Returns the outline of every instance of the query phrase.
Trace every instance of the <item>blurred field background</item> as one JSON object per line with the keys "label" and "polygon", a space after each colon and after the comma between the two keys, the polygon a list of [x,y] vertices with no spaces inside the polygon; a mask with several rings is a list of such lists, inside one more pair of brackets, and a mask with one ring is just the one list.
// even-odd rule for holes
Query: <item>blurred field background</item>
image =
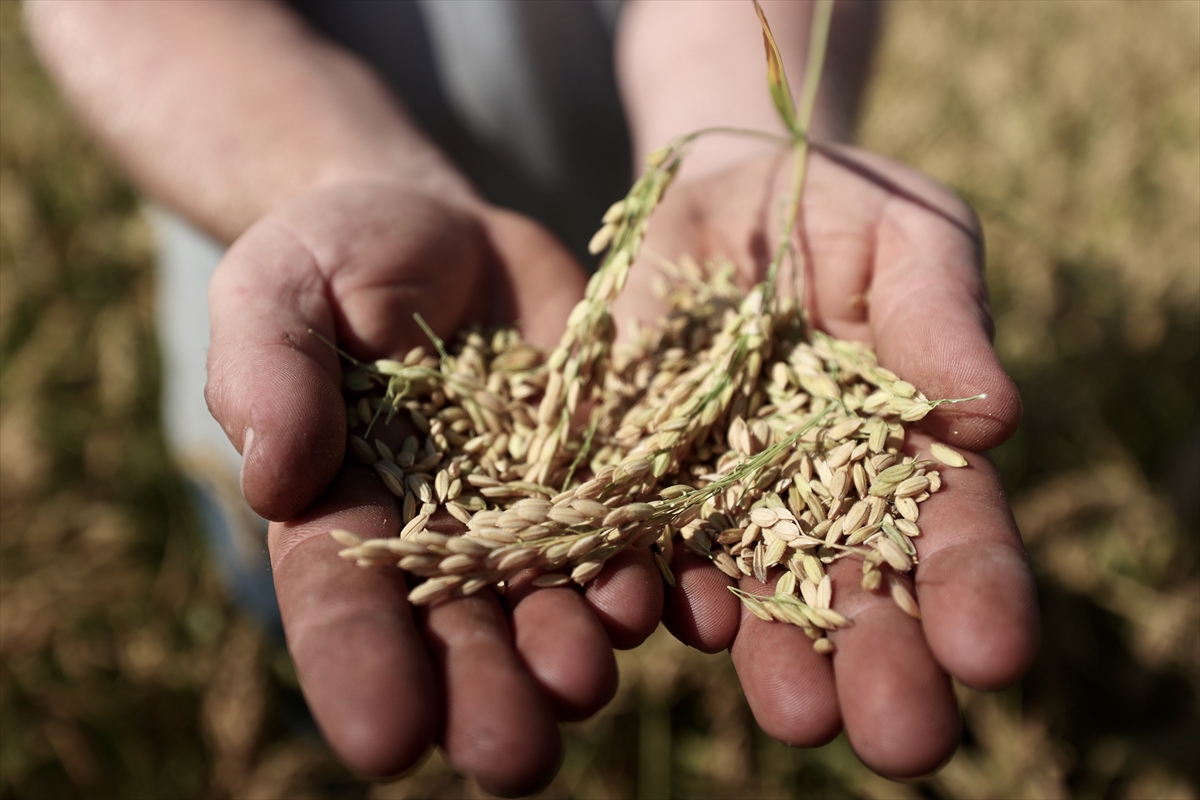
{"label": "blurred field background", "polygon": [[[728,658],[688,651],[660,632],[643,649],[621,655],[621,693],[597,719],[570,728],[565,766],[545,797],[1196,798],[1200,791],[1200,2],[896,2],[891,7],[864,118],[863,144],[927,170],[968,197],[985,222],[999,352],[1025,399],[1025,421],[1016,438],[995,453],[1037,572],[1045,627],[1040,658],[1022,684],[998,695],[961,691],[967,730],[962,748],[944,770],[924,783],[900,785],[875,776],[857,763],[843,739],[815,751],[791,751],[759,733],[742,700]],[[160,434],[150,240],[133,192],[66,112],[24,40],[18,3],[2,0],[0,15],[0,800],[81,797],[402,798],[478,796],[435,755],[409,777],[387,784],[363,784],[335,764],[307,720],[286,654],[231,608],[202,552],[200,535]]]}

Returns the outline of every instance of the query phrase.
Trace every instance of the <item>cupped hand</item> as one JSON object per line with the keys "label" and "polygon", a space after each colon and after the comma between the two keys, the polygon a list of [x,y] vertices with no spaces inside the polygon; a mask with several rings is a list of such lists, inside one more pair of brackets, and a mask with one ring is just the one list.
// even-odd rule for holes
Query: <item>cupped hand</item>
{"label": "cupped hand", "polygon": [[428,343],[412,317],[418,311],[442,337],[469,323],[518,322],[527,340],[554,345],[585,283],[582,271],[549,234],[527,219],[472,200],[453,202],[382,181],[356,181],[325,187],[261,219],[231,247],[209,285],[212,326],[207,397],[213,413],[243,455],[242,492],[254,510],[271,520],[269,548],[288,646],[314,717],[333,749],[352,769],[375,777],[409,769],[436,742],[443,746],[451,763],[497,794],[533,791],[552,777],[561,756],[557,720],[588,717],[611,698],[617,678],[612,646],[631,647],[651,633],[662,612],[661,580],[645,552],[615,558],[587,590],[512,588],[502,599],[488,592],[418,610],[408,606],[405,577],[396,569],[358,567],[336,557],[340,546],[327,535],[332,528],[349,529],[367,538],[398,536],[401,515],[396,500],[368,469],[344,463],[346,424],[338,355],[308,331],[312,330],[361,359],[401,357],[414,345]]}
{"label": "cupped hand", "polygon": [[[927,452],[935,439],[968,452],[969,467],[943,470],[943,489],[922,504],[915,585],[922,616],[919,622],[903,613],[885,592],[863,591],[859,565],[846,559],[831,565],[835,607],[854,624],[829,635],[836,649],[831,658],[816,654],[800,628],[758,620],[726,588],[733,582],[705,560],[679,547],[673,565],[679,585],[667,594],[665,623],[680,640],[711,653],[729,647],[750,707],[765,732],[791,745],[813,746],[828,741],[844,726],[853,749],[868,766],[889,777],[906,778],[929,774],[955,751],[961,728],[950,676],[971,687],[1003,688],[1021,676],[1032,661],[1039,629],[1033,581],[1021,541],[996,472],[981,451],[1004,442],[1020,420],[1020,400],[990,345],[991,324],[982,272],[982,240],[975,216],[953,193],[921,174],[882,157],[849,148],[823,148],[811,154],[795,239],[805,263],[801,292],[811,323],[833,335],[872,343],[881,362],[933,398],[986,397],[967,403],[939,406],[909,437],[908,448]],[[775,245],[792,172],[789,158],[784,155],[744,162],[736,168],[672,187],[650,224],[646,246],[662,258],[731,259],[747,287],[763,277]],[[653,258],[642,257],[617,308],[618,320],[651,321],[660,312],[652,298]],[[740,581],[742,590],[769,594],[774,590],[751,578]]]}

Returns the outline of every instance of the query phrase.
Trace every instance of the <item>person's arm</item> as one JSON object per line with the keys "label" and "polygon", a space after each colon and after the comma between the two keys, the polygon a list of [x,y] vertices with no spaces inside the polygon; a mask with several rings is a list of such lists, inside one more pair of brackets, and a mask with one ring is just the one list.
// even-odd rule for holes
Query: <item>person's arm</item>
{"label": "person's arm", "polygon": [[[749,0],[705,0],[701,4],[629,0],[621,18],[617,51],[617,73],[637,161],[676,136],[711,126],[731,126],[787,134],[767,92],[763,43],[760,25]],[[812,123],[812,138],[827,141],[850,141],[880,20],[881,4],[862,0],[835,3],[826,65]],[[794,93],[799,90],[807,56],[812,4],[793,0],[765,0],[761,3],[773,29]],[[778,149],[760,140],[722,136],[697,147],[683,167],[685,178],[697,178],[754,155]]]}
{"label": "person's arm", "polygon": [[393,178],[447,198],[468,200],[474,193],[457,171],[421,134],[375,74],[354,56],[316,36],[287,7],[275,2],[239,2],[103,0],[35,0],[27,5],[28,29],[40,55],[85,121],[124,165],[141,188],[228,244],[263,215],[321,186],[348,180]]}
{"label": "person's arm", "polygon": [[582,593],[563,588],[529,592],[514,584],[502,600],[487,591],[420,610],[409,607],[404,575],[397,570],[364,570],[339,558],[331,528],[349,528],[369,538],[397,535],[401,509],[369,469],[343,462],[346,422],[338,356],[309,333],[314,330],[362,359],[395,358],[427,340],[412,320],[417,311],[445,337],[470,324],[519,323],[528,340],[552,346],[584,287],[584,273],[555,239],[533,221],[485,203],[424,139],[360,60],[309,32],[284,5],[258,2],[54,2],[31,4],[28,23],[39,50],[75,104],[143,188],[231,244],[208,289],[212,329],[206,395],[211,409],[243,456],[242,492],[254,510],[273,521],[267,538],[288,646],[314,717],[336,753],[357,771],[381,777],[409,769],[434,742],[443,745],[451,762],[493,793],[526,794],[554,775],[562,751],[556,721],[588,716],[611,698],[618,678],[611,646],[632,646],[650,634],[661,616],[662,584],[647,552],[623,554]]}
{"label": "person's arm", "polygon": [[[749,703],[764,731],[789,744],[811,746],[830,740],[844,724],[852,746],[867,765],[886,775],[905,778],[928,774],[947,759],[959,741],[958,715],[949,675],[981,689],[1007,686],[1027,669],[1036,647],[1038,623],[1032,575],[995,471],[985,457],[972,455],[970,469],[946,470],[944,489],[922,506],[915,587],[923,619],[908,618],[885,593],[862,591],[860,566],[849,558],[830,565],[835,605],[854,625],[832,633],[833,658],[816,655],[799,628],[762,622],[745,610],[727,588],[732,582],[707,561],[678,547],[673,563],[678,586],[667,594],[664,622],[684,642],[707,651],[729,648]],[[878,9],[872,4],[837,2],[814,125],[806,182],[795,239],[804,258],[803,299],[811,323],[835,335],[872,343],[886,365],[933,397],[986,396],[971,403],[938,408],[909,439],[909,449],[928,448],[931,437],[971,451],[993,447],[1011,435],[1020,417],[1020,400],[991,347],[980,230],[971,210],[949,190],[908,167],[834,142],[849,139]],[[630,2],[620,28],[618,75],[638,154],[644,154],[691,130],[716,125],[785,132],[768,95],[760,26],[749,2],[658,2]],[[747,284],[761,279],[778,231],[778,212],[793,177],[788,147],[722,136],[698,143],[650,224],[645,246],[664,258],[731,259]],[[784,1],[763,3],[796,93],[803,81],[811,3]],[[627,291],[617,302],[616,317],[647,322],[659,311],[649,303],[653,262],[643,258],[632,270]],[[740,588],[753,594],[772,591],[749,577]]]}

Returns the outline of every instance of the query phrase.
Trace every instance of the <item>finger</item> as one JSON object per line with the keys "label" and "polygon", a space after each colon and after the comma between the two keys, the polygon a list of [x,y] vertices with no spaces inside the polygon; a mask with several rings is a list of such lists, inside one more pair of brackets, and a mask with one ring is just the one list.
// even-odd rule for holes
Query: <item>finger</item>
{"label": "finger", "polygon": [[[985,456],[964,453],[970,464],[965,469],[944,468],[940,471],[943,487],[920,505],[921,536],[915,541],[920,562],[917,572],[917,594],[926,635],[933,653],[946,670],[968,685],[984,689],[1000,689],[1014,682],[1029,668],[1036,653],[1039,631],[1036,592],[1031,569],[995,469]],[[928,452],[928,438],[915,435],[909,445]]]}
{"label": "finger", "polygon": [[[825,744],[837,735],[841,728],[837,689],[829,659],[813,650],[812,641],[801,628],[792,625],[761,620],[743,608],[739,630],[730,652],[748,703],[760,727],[774,738],[791,746],[810,747]],[[751,593],[769,595],[773,592],[774,579],[767,587],[752,578],[744,578],[740,583],[743,590]]]}
{"label": "finger", "polygon": [[348,351],[370,358],[401,355],[415,344],[429,345],[428,339],[413,317],[419,313],[436,333],[449,338],[466,320],[479,321],[489,296],[483,289],[485,235],[472,211],[384,184],[351,184],[322,190],[281,211],[272,221],[292,232],[310,251],[332,295],[339,343]]}
{"label": "finger", "polygon": [[1022,413],[1016,386],[1005,373],[991,344],[992,323],[982,273],[982,240],[977,221],[968,208],[941,187],[928,187],[926,204],[906,198],[891,199],[878,227],[872,285],[869,299],[873,338],[881,362],[935,399],[983,396],[969,403],[941,405],[921,426],[944,441],[975,451],[997,446],[1013,433]]}
{"label": "finger", "polygon": [[285,519],[298,513],[328,484],[341,461],[345,439],[344,407],[339,392],[340,370],[337,354],[309,330],[364,358],[401,355],[414,343],[427,341],[413,318],[418,311],[441,335],[449,335],[465,319],[479,317],[487,294],[481,290],[483,234],[470,214],[379,184],[334,187],[307,197],[256,224],[232,246],[209,284],[212,331],[206,392],[211,409],[243,456],[242,490],[253,509],[271,519]]}
{"label": "finger", "polygon": [[486,791],[503,796],[527,795],[545,786],[554,776],[561,756],[561,742],[550,704],[513,649],[513,641],[501,607],[493,595],[484,593],[439,604],[424,613],[424,632],[442,671],[446,698],[445,727],[442,744],[452,765],[475,778]]}
{"label": "finger", "polygon": [[294,237],[273,226],[252,229],[229,250],[214,274],[209,291],[212,338],[209,351],[206,397],[210,409],[242,456],[241,486],[244,497],[257,513],[269,519],[287,519],[299,513],[329,484],[341,463],[345,439],[345,407],[339,390],[340,370],[337,354],[308,332],[312,329],[333,340],[333,316],[326,298],[324,282],[311,255]]}
{"label": "finger", "polygon": [[[992,324],[982,269],[982,233],[973,211],[950,190],[923,174],[878,155],[851,148],[822,146],[810,163],[808,199],[839,196],[845,206],[836,215],[817,207],[805,207],[806,243],[812,248],[809,281],[816,283],[815,297],[809,297],[820,323],[837,335],[868,339],[874,343],[881,362],[933,398],[986,397],[966,404],[940,406],[922,424],[942,440],[977,451],[995,446],[1011,435],[1020,417],[1020,401],[1015,387],[1001,366],[991,346]],[[846,267],[864,263],[871,265],[868,271]],[[852,323],[864,315],[869,326]]]}
{"label": "finger", "polygon": [[960,737],[960,720],[950,681],[929,650],[920,623],[902,612],[886,592],[867,592],[861,588],[861,571],[858,560],[846,560],[833,565],[834,604],[853,624],[830,634],[835,647],[833,659],[838,701],[850,744],[861,760],[875,771],[893,778],[911,778],[931,773],[953,754]]}
{"label": "finger", "polygon": [[537,589],[527,583],[510,587],[503,600],[510,611],[510,620],[516,649],[525,665],[552,703],[559,719],[571,721],[585,719],[603,707],[615,694],[618,681],[617,665],[605,630],[581,594],[571,587]]}
{"label": "finger", "polygon": [[715,653],[730,647],[737,634],[742,615],[740,601],[727,589],[736,583],[715,567],[707,559],[679,547],[675,552],[671,565],[677,585],[666,592],[663,621],[671,633],[683,643],[707,653]]}
{"label": "finger", "polygon": [[355,771],[375,778],[395,774],[410,768],[431,745],[440,726],[440,698],[433,668],[406,600],[407,587],[400,570],[381,568],[363,569],[336,556],[340,547],[327,533],[338,526],[368,537],[396,536],[398,521],[394,502],[365,468],[348,468],[307,517],[271,526],[269,537],[275,583],[289,649],[314,718],[333,750]]}
{"label": "finger", "polygon": [[662,617],[663,607],[663,581],[647,549],[627,549],[608,561],[603,571],[585,586],[585,597],[607,633],[611,646],[617,649],[630,649],[639,645],[654,631]]}
{"label": "finger", "polygon": [[491,290],[505,293],[509,299],[506,309],[494,309],[490,323],[495,324],[517,322],[525,339],[544,348],[557,345],[571,310],[583,296],[586,283],[585,273],[568,251],[544,229],[525,217],[500,209],[490,209],[484,215],[486,230],[496,258],[505,266],[492,271],[493,280],[501,284]]}

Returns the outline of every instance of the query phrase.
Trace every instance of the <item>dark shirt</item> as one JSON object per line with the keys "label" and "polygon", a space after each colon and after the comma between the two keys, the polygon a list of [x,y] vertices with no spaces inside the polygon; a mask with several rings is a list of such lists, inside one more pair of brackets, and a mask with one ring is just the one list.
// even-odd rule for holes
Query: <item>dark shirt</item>
{"label": "dark shirt", "polygon": [[531,215],[548,226],[587,264],[585,246],[608,205],[625,194],[631,180],[629,138],[614,79],[612,53],[615,4],[605,0],[294,0],[293,7],[322,34],[357,54],[387,82],[419,126],[453,160],[490,202]]}

